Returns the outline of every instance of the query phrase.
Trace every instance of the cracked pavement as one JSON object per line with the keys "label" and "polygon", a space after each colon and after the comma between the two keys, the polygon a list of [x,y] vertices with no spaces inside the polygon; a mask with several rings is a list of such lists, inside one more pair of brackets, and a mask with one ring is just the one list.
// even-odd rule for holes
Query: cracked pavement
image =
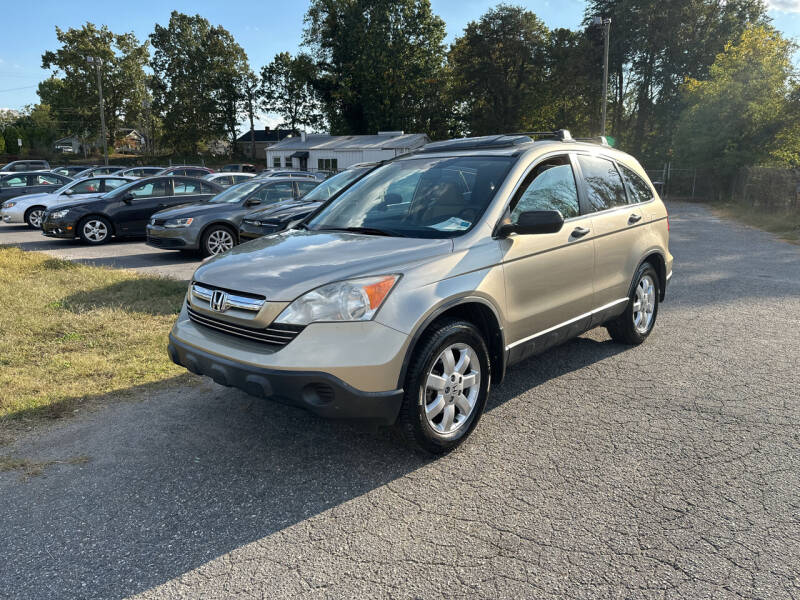
{"label": "cracked pavement", "polygon": [[470,440],[453,454],[434,460],[408,452],[394,432],[320,420],[298,409],[255,399],[209,382],[175,390],[140,389],[137,401],[121,402],[26,437],[2,451],[42,460],[87,454],[88,464],[50,466],[42,476],[21,481],[18,473],[0,473],[0,597],[5,598],[497,598],[800,598],[800,249],[757,230],[714,218],[702,205],[670,204],[675,272],[652,337],[637,349],[614,344],[600,329],[513,368],[502,386],[495,386],[488,410]]}

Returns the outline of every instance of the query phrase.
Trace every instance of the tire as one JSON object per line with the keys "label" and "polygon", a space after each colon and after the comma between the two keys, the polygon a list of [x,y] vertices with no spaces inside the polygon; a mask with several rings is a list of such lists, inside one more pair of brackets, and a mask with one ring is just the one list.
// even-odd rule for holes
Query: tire
{"label": "tire", "polygon": [[[405,392],[398,420],[398,425],[407,441],[426,452],[433,454],[443,454],[457,447],[475,428],[485,407],[490,387],[490,361],[486,344],[479,330],[470,322],[453,319],[444,319],[434,323],[420,340],[412,356],[404,387]],[[449,352],[450,356],[449,369],[444,354]],[[470,356],[468,364],[460,363],[465,356]],[[475,383],[466,388],[470,379]]]}
{"label": "tire", "polygon": [[203,257],[213,256],[219,254],[232,248],[237,244],[236,234],[229,227],[222,225],[213,225],[204,232],[201,239],[200,248],[200,252]]}
{"label": "tire", "polygon": [[[660,292],[658,274],[652,265],[646,261],[639,268],[635,276],[629,301],[624,312],[620,316],[606,324],[606,329],[613,340],[619,343],[631,345],[637,345],[643,343],[653,330],[658,312]],[[642,305],[644,301],[646,310],[638,310]]]}
{"label": "tire", "polygon": [[109,220],[104,217],[98,216],[92,216],[84,219],[79,223],[78,230],[78,235],[83,242],[90,245],[100,245],[108,242],[111,238],[113,233],[113,229]]}
{"label": "tire", "polygon": [[24,217],[25,222],[30,229],[41,229],[42,225],[42,218],[46,209],[42,206],[33,206],[26,211]]}

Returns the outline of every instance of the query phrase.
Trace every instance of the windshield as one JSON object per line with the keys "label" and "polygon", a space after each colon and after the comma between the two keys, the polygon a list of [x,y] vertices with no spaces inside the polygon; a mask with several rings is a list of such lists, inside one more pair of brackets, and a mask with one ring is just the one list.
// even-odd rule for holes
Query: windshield
{"label": "windshield", "polygon": [[264,184],[263,182],[250,182],[246,182],[231,186],[219,194],[207,201],[210,203],[236,203],[242,201]]}
{"label": "windshield", "polygon": [[316,201],[323,201],[327,200],[353,181],[373,167],[359,167],[357,168],[349,169],[331,177],[321,183],[306,195],[302,197],[302,200],[311,202]]}
{"label": "windshield", "polygon": [[364,233],[413,237],[440,238],[457,236],[471,228],[482,215],[516,159],[512,157],[463,156],[442,158],[413,158],[390,163],[373,171],[345,191],[307,224],[310,230],[360,230]]}

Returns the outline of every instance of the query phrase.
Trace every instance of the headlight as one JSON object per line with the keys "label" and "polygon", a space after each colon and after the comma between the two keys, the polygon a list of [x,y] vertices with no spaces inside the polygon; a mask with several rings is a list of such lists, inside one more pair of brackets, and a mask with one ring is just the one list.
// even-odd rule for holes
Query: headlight
{"label": "headlight", "polygon": [[56,211],[50,213],[50,217],[57,219],[62,218],[65,216],[69,213],[69,209],[64,209]]}
{"label": "headlight", "polygon": [[193,222],[193,218],[181,218],[177,219],[172,219],[168,220],[164,223],[164,227],[169,228],[179,228],[188,227]]}
{"label": "headlight", "polygon": [[10,201],[5,203],[2,206],[2,208],[10,208],[16,205],[18,203],[14,201]]}
{"label": "headlight", "polygon": [[303,325],[318,321],[366,321],[372,318],[400,277],[399,275],[385,275],[383,276],[369,277],[327,284],[305,294],[291,303],[276,319],[276,323]]}

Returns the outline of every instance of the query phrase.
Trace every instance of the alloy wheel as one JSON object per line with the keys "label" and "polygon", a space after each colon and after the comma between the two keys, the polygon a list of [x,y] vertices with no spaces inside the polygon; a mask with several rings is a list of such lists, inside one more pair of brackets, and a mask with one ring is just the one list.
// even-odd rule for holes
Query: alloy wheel
{"label": "alloy wheel", "polygon": [[88,220],[83,226],[83,235],[89,240],[93,242],[102,242],[108,235],[108,229],[104,222],[97,220]]}
{"label": "alloy wheel", "polygon": [[427,376],[424,393],[425,413],[429,425],[437,433],[447,435],[454,433],[467,422],[473,411],[480,392],[481,367],[476,352],[468,344],[457,343],[449,346],[443,350],[434,362]]}
{"label": "alloy wheel", "polygon": [[231,233],[224,229],[218,229],[211,232],[208,237],[207,246],[210,255],[216,255],[234,248],[234,239]]}
{"label": "alloy wheel", "polygon": [[35,209],[29,213],[28,221],[31,226],[37,229],[41,228],[44,212],[44,210],[40,209]]}
{"label": "alloy wheel", "polygon": [[646,334],[652,325],[656,301],[656,289],[652,278],[648,275],[644,275],[640,280],[635,291],[632,314],[634,326],[637,332],[641,334]]}

